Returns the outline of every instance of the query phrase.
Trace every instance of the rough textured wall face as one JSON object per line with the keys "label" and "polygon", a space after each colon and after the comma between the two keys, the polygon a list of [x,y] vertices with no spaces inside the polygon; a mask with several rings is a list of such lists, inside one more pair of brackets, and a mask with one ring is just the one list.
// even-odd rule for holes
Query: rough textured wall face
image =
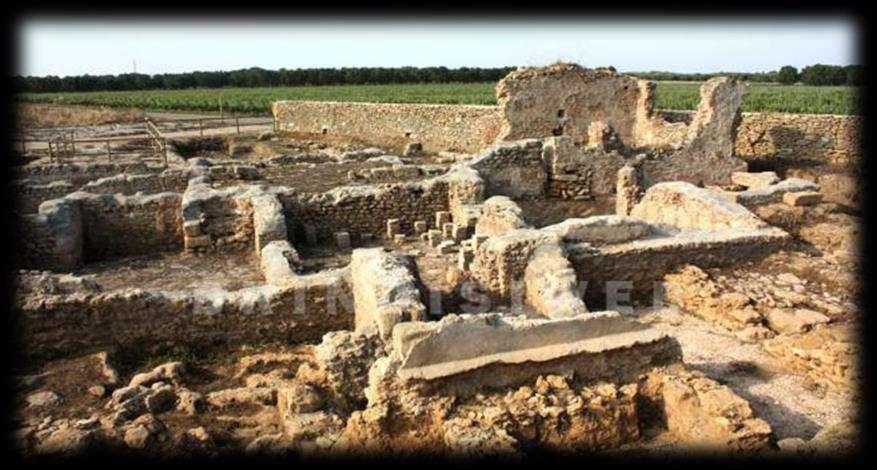
{"label": "rough textured wall face", "polygon": [[501,116],[495,106],[357,103],[345,102],[279,101],[273,104],[272,109],[280,130],[303,134],[318,135],[324,138],[363,141],[370,144],[402,150],[408,142],[420,142],[426,152],[450,151],[475,152],[495,141],[501,122]]}
{"label": "rough textured wall face", "polygon": [[809,161],[825,164],[855,167],[861,162],[862,153],[860,144],[862,120],[862,116],[825,115],[773,113],[744,113],[739,127],[735,144],[735,154],[748,161],[778,157],[798,161]]}
{"label": "rough textured wall face", "polygon": [[633,77],[622,75],[610,69],[587,69],[575,64],[555,64],[548,67],[519,69],[502,79],[497,86],[497,100],[505,120],[499,138],[503,140],[547,137],[553,135],[569,135],[578,144],[589,143],[589,125],[602,121],[629,147],[671,146],[682,137],[684,125],[666,123],[653,111],[654,87]]}
{"label": "rough textured wall face", "polygon": [[[790,160],[842,166],[850,165],[855,166],[861,162],[861,148],[860,144],[862,117],[854,115],[832,115],[777,113],[742,113],[734,144],[734,155],[747,161],[769,160],[777,157]],[[680,110],[661,110],[661,114],[665,119],[680,122],[691,122],[695,112]]]}

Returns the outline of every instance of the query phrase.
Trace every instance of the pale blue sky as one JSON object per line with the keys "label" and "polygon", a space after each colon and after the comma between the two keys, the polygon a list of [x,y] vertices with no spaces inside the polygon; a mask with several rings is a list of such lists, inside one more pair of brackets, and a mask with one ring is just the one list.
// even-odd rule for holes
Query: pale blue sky
{"label": "pale blue sky", "polygon": [[257,66],[265,69],[358,66],[492,66],[541,65],[560,59],[592,66],[612,65],[621,71],[667,70],[676,72],[767,71],[789,64],[799,67],[815,63],[844,65],[858,62],[856,23],[842,17],[791,21],[742,19],[724,20],[680,20],[653,18],[639,20],[583,17],[570,20],[532,19],[400,19],[396,20],[311,18],[262,20],[206,20],[202,21],[106,18],[87,20],[31,17],[19,24],[19,73],[32,76],[130,73],[136,59],[138,72],[151,74],[200,70],[227,70]]}

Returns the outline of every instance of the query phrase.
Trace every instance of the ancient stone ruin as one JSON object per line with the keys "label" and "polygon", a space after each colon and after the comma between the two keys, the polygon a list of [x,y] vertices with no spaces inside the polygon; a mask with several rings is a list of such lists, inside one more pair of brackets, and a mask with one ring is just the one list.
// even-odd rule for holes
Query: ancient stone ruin
{"label": "ancient stone ruin", "polygon": [[[750,171],[734,149],[745,85],[723,77],[702,84],[700,105],[689,122],[668,122],[654,108],[655,84],[607,70],[557,64],[514,71],[496,85],[499,106],[452,109],[385,105],[362,125],[360,104],[348,103],[323,116],[318,104],[274,103],[278,132],[216,141],[191,139],[173,142],[168,166],[135,156],[116,162],[29,163],[17,169],[18,266],[14,321],[23,357],[43,367],[19,378],[23,412],[16,441],[26,453],[49,454],[107,449],[171,454],[302,453],[313,455],[519,455],[535,449],[564,453],[602,451],[835,452],[836,426],[804,434],[763,399],[708,367],[691,332],[722,328],[724,341],[788,367],[787,380],[808,377],[822,393],[849,393],[856,377],[853,308],[825,290],[814,296],[803,286],[772,305],[751,293],[727,292],[729,273],[783,256],[830,216],[817,182]],[[207,353],[163,363],[141,359],[181,350]],[[839,260],[853,248],[847,245],[829,250]],[[803,227],[788,217],[818,222]],[[291,112],[309,105],[312,114]]]}

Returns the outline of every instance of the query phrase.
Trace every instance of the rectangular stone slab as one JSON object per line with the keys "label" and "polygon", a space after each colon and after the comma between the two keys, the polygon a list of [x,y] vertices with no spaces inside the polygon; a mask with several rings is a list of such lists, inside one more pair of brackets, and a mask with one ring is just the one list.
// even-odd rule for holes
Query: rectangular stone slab
{"label": "rectangular stone slab", "polygon": [[449,316],[436,323],[414,322],[398,324],[393,332],[394,353],[402,356],[402,364],[398,372],[401,379],[434,380],[496,364],[516,364],[544,362],[580,354],[600,353],[666,340],[666,335],[636,322],[618,316],[617,312],[600,312],[563,319],[529,319],[522,317],[506,317],[496,314]]}

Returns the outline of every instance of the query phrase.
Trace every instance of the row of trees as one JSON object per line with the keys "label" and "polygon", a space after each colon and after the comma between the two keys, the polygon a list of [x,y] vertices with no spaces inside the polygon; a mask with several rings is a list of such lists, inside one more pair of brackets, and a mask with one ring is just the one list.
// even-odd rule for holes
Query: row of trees
{"label": "row of trees", "polygon": [[[268,70],[254,67],[235,71],[197,72],[151,75],[141,74],[58,76],[35,77],[31,76],[17,76],[13,78],[16,91],[37,93],[46,92],[103,91],[162,89],[293,86],[306,85],[375,84],[410,83],[483,82],[497,81],[512,71],[515,67],[483,68],[411,67],[389,68],[378,67],[358,68],[321,68]],[[702,81],[718,75],[726,75],[752,82],[776,82],[789,84],[801,82],[808,85],[863,85],[864,69],[860,65],[838,66],[816,64],[803,68],[800,72],[792,66],[784,66],[779,71],[748,73],[687,74],[655,71],[630,73],[641,78],[666,81],[675,80]]]}
{"label": "row of trees", "polygon": [[14,77],[16,89],[20,92],[110,91],[123,90],[239,87],[258,87],[318,85],[416,83],[477,82],[497,81],[512,71],[515,67],[487,68],[474,68],[466,67],[451,69],[446,67],[354,68],[323,68],[270,70],[254,67],[231,71],[201,72],[150,75],[133,73],[116,75],[88,75],[60,77],[55,76],[39,77]]}
{"label": "row of trees", "polygon": [[860,65],[837,66],[820,64],[817,64],[805,67],[799,72],[795,67],[788,65],[781,68],[777,75],[777,81],[784,84],[791,84],[799,82],[809,85],[814,85],[818,86],[827,85],[846,85],[859,86],[864,85],[864,67]]}

